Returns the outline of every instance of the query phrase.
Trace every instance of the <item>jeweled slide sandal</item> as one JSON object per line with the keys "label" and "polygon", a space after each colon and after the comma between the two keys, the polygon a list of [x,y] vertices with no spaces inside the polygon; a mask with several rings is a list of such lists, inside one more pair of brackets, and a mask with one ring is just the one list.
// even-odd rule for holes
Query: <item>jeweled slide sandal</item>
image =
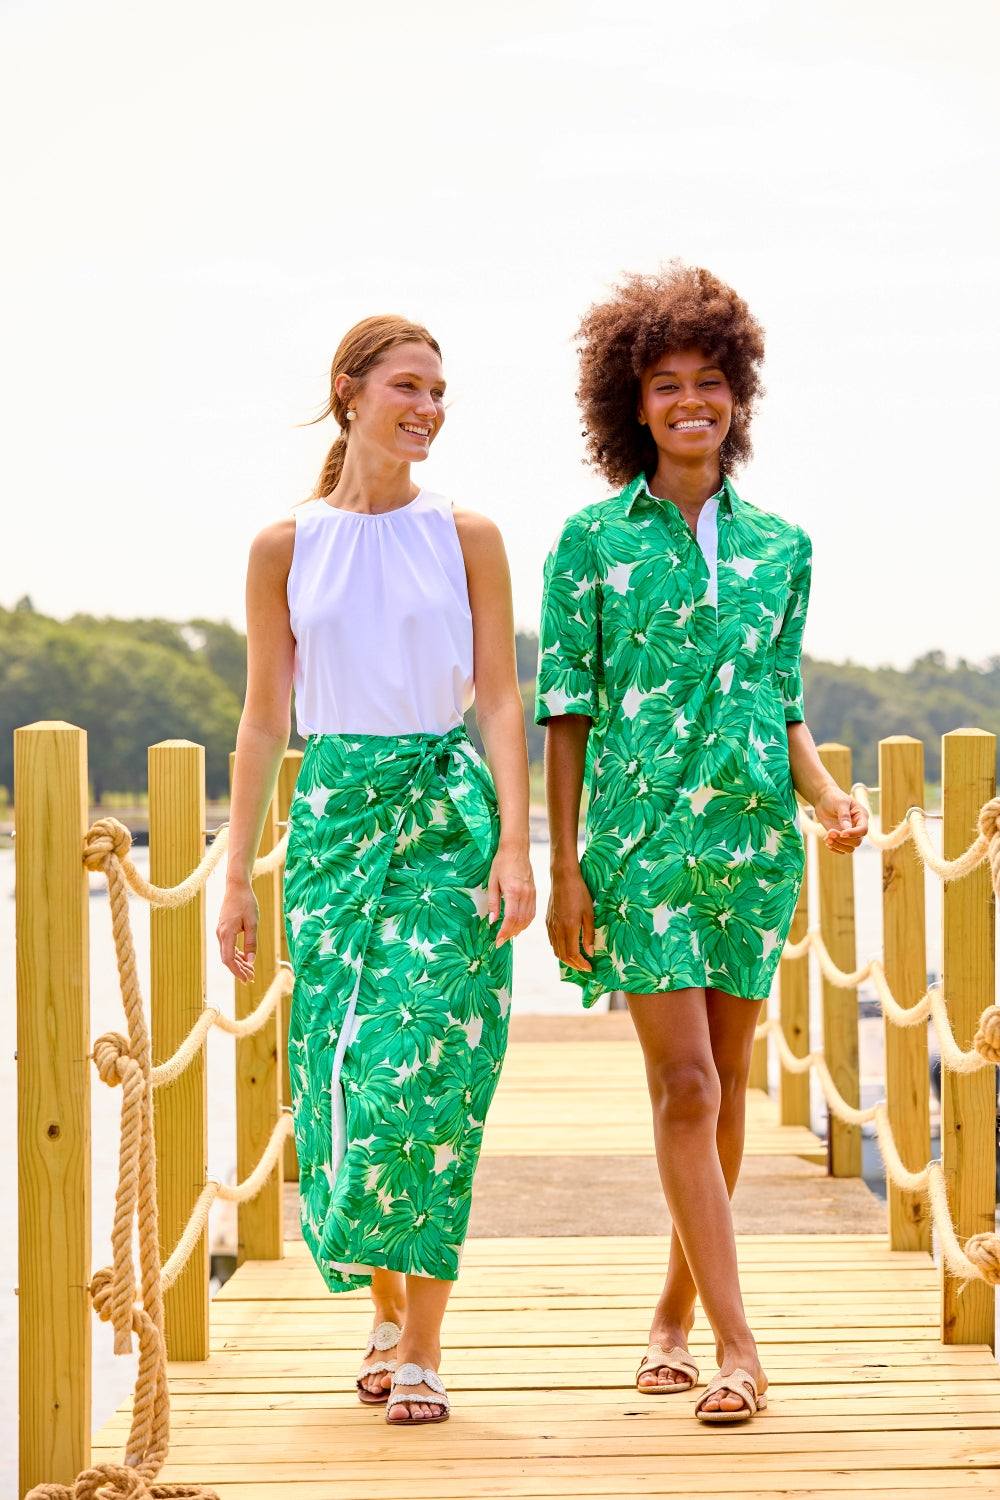
{"label": "jeweled slide sandal", "polygon": [[[431,1425],[449,1420],[450,1404],[445,1387],[438,1374],[432,1369],[422,1369],[416,1363],[408,1363],[399,1367],[394,1375],[385,1419],[388,1425],[405,1428]],[[435,1417],[413,1418],[406,1420],[393,1419],[389,1414],[397,1406],[411,1407],[416,1404],[438,1405],[443,1407],[441,1414]],[[399,1386],[415,1387],[424,1384],[435,1394],[431,1397],[418,1394],[396,1395]]]}
{"label": "jeweled slide sandal", "polygon": [[[363,1380],[369,1376],[381,1373],[395,1373],[397,1363],[395,1359],[381,1359],[368,1364],[363,1364],[356,1382],[358,1397],[361,1403],[375,1405],[386,1403],[390,1391],[371,1392],[363,1386]],[[392,1321],[386,1321],[376,1326],[371,1332],[363,1359],[376,1352],[386,1354],[397,1346],[403,1330]]]}

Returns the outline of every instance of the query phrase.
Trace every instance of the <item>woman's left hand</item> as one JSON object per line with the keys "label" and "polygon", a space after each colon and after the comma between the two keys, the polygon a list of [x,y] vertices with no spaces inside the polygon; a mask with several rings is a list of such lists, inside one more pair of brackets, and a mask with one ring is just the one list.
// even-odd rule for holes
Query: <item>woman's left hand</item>
{"label": "woman's left hand", "polygon": [[505,851],[501,846],[493,861],[488,882],[488,909],[490,922],[494,923],[500,918],[502,901],[503,919],[496,937],[497,947],[525,929],[534,918],[536,897],[532,870],[528,851]]}
{"label": "woman's left hand", "polygon": [[864,807],[838,786],[830,785],[815,802],[814,811],[816,818],[827,831],[825,841],[827,848],[838,853],[852,853],[858,847],[868,831],[868,814]]}

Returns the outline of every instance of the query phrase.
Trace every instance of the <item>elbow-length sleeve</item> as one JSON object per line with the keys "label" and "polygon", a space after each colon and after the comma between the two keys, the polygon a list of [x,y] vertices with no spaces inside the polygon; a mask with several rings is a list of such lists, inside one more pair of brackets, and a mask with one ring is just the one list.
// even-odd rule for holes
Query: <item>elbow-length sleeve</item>
{"label": "elbow-length sleeve", "polygon": [[800,533],[790,586],[790,599],[776,640],[775,655],[775,671],[786,722],[801,722],[804,718],[803,689],[801,671],[802,639],[806,620],[811,578],[812,544],[806,532]]}
{"label": "elbow-length sleeve", "polygon": [[539,638],[539,662],[536,689],[536,721],[541,725],[551,717],[577,713],[598,719],[601,677],[600,588],[587,538],[587,528],[579,516],[570,518],[545,562],[543,599]]}

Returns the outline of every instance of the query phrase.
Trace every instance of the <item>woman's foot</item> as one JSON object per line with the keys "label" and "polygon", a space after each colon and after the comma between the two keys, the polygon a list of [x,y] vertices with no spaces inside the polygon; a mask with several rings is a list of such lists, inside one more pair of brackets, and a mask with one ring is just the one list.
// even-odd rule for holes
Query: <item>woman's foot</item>
{"label": "woman's foot", "polygon": [[[756,1384],[758,1395],[763,1396],[768,1387],[768,1379],[760,1363],[755,1344],[751,1342],[745,1346],[730,1346],[724,1351],[716,1351],[720,1361],[720,1376],[728,1377],[738,1370],[746,1371]],[[720,1391],[706,1397],[699,1404],[702,1410],[708,1412],[739,1413],[743,1411],[753,1416],[752,1403],[749,1398],[730,1391]]]}
{"label": "woman's foot", "polygon": [[[440,1399],[441,1392],[437,1392],[425,1381],[396,1383],[393,1398],[406,1404],[391,1407],[386,1414],[387,1420],[404,1422],[440,1419],[449,1409]],[[397,1376],[408,1366],[416,1366],[418,1371],[430,1371],[436,1374],[441,1358],[440,1348],[423,1350],[405,1345],[405,1336],[397,1351]]]}
{"label": "woman's foot", "polygon": [[[668,1351],[678,1348],[687,1351],[688,1340],[694,1321],[693,1315],[683,1322],[671,1321],[660,1316],[658,1308],[648,1337],[650,1345],[658,1345],[661,1350]],[[691,1389],[693,1384],[690,1370],[663,1364],[659,1369],[647,1371],[638,1376],[636,1384],[640,1390],[661,1390],[678,1393]]]}

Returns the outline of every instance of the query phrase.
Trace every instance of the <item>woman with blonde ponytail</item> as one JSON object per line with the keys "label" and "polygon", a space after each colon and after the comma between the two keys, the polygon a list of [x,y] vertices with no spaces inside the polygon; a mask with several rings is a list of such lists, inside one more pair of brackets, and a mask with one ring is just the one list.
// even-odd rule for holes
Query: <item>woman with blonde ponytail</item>
{"label": "woman with blonde ponytail", "polygon": [[[250,883],[251,866],[289,732],[291,686],[306,750],[290,813],[284,912],[295,979],[288,1033],[304,1236],[331,1291],[370,1286],[375,1321],[356,1385],[362,1403],[386,1406],[386,1420],[396,1427],[446,1420],[450,1404],[439,1374],[441,1324],[465,1236],[483,1125],[504,1058],[511,985],[511,938],[532,920],[535,897],[528,851],[528,765],[515,658],[509,574],[501,536],[491,521],[415,484],[410,465],[424,461],[446,417],[440,348],[425,328],[398,317],[372,317],[351,328],[334,356],[327,412],[340,426],[310,501],[259,534],[251,550],[247,589],[249,681],[236,749],[227,888],[218,930],[223,962],[243,981],[253,972],[257,911]],[[473,690],[490,769],[476,753],[462,724]]]}

